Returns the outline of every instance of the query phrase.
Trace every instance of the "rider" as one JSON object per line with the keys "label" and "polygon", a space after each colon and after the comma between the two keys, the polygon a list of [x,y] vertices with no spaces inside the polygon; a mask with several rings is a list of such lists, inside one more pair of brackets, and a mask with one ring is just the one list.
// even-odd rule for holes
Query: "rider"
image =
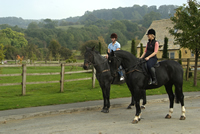
{"label": "rider", "polygon": [[[117,42],[117,37],[118,37],[116,33],[112,33],[110,37],[112,42],[108,45],[108,52],[109,54],[112,50],[115,51],[120,50],[121,46],[119,42]],[[122,73],[122,68],[120,65],[119,70],[119,72],[118,72],[120,76],[120,81],[123,81],[124,80],[123,71]],[[108,55],[105,57],[108,58]]]}
{"label": "rider", "polygon": [[159,48],[159,44],[155,39],[155,37],[156,33],[154,29],[149,29],[147,33],[148,38],[149,42],[147,43],[146,48],[144,52],[140,58],[140,59],[143,58],[147,61],[147,67],[150,73],[151,77],[149,82],[149,86],[150,84],[157,85],[157,80],[155,72],[155,68],[153,67],[156,63],[157,62],[157,58],[156,54],[157,54]]}

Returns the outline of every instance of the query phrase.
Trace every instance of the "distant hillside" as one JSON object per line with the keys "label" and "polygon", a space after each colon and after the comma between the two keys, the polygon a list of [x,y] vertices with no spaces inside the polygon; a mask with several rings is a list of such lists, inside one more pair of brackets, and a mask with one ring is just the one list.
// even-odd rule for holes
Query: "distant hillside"
{"label": "distant hillside", "polygon": [[13,17],[0,17],[0,24],[7,24],[11,26],[16,26],[17,25],[19,27],[23,28],[27,28],[28,25],[32,22],[39,22],[39,20],[31,20],[23,19],[20,17],[21,18]]}
{"label": "distant hillside", "polygon": [[[99,19],[108,20],[114,20],[112,19],[121,20],[125,19],[128,20],[136,21],[138,22],[142,20],[145,15],[153,11],[160,14],[160,18],[162,19],[166,19],[168,18],[175,13],[175,9],[178,7],[174,5],[163,5],[158,8],[156,7],[158,6],[149,6],[149,7],[146,5],[141,6],[137,5],[135,5],[131,7],[123,7],[125,8],[119,7],[119,8],[95,10],[91,12],[87,11],[85,13],[83,16],[80,16],[72,17],[60,20],[55,20],[59,22],[64,21],[73,22],[79,22],[85,24],[82,22],[86,21],[94,21]],[[0,20],[0,24],[7,24],[12,26],[16,26],[23,28],[27,28],[30,23],[33,22],[39,22],[42,20],[28,20],[20,18],[14,17],[1,17]],[[90,19],[88,20],[88,16],[90,16]]]}
{"label": "distant hillside", "polygon": [[122,20],[124,19],[138,21],[138,20],[142,20],[145,15],[153,11],[158,13],[161,15],[161,19],[166,19],[170,17],[170,15],[174,15],[175,11],[175,9],[179,6],[171,5],[163,5],[158,8],[156,7],[158,6],[149,6],[149,7],[146,5],[141,6],[137,5],[135,5],[131,7],[123,7],[125,8],[120,7],[116,9],[115,8],[111,9],[105,9],[95,10],[91,12],[90,11],[86,11],[84,15],[79,17],[72,17],[65,19],[66,21],[75,22],[79,21],[83,21],[87,19],[87,16],[92,14],[94,16],[94,20],[95,18],[98,19],[111,20],[115,19],[118,20]]}

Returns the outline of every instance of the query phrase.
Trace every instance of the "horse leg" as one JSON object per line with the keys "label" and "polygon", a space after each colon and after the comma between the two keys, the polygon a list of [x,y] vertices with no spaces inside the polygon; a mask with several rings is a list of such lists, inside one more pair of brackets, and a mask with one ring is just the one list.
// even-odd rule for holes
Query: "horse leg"
{"label": "horse leg", "polygon": [[110,97],[110,84],[107,84],[106,87],[106,107],[104,111],[104,113],[109,113],[110,103],[110,99],[109,101]]}
{"label": "horse leg", "polygon": [[103,103],[103,107],[101,111],[102,112],[104,112],[104,110],[106,107],[106,97],[103,91],[103,88],[102,90],[104,102]]}
{"label": "horse leg", "polygon": [[146,90],[142,90],[142,96],[143,102],[141,108],[141,109],[145,109],[146,99]]}
{"label": "horse leg", "polygon": [[105,113],[109,113],[110,103],[109,96],[110,98],[110,84],[104,84],[106,85],[101,85],[101,87],[103,95],[104,101],[104,105],[101,111],[101,112]]}
{"label": "horse leg", "polygon": [[175,88],[176,100],[177,104],[179,101],[181,104],[181,114],[182,112],[180,119],[181,120],[185,120],[186,118],[185,113],[186,111],[184,105],[184,97],[182,89],[182,84],[177,85],[179,84],[175,84]]}
{"label": "horse leg", "polygon": [[131,102],[127,108],[128,109],[132,109],[132,107],[130,107],[135,105],[134,102],[134,98],[132,93]]}
{"label": "horse leg", "polygon": [[168,83],[165,85],[165,88],[169,98],[170,104],[169,115],[168,113],[165,117],[166,119],[170,119],[171,117],[172,112],[173,113],[174,99],[174,95],[172,89],[172,84]]}
{"label": "horse leg", "polygon": [[135,91],[134,94],[135,102],[136,112],[134,120],[131,122],[134,124],[138,123],[139,120],[140,122],[141,116],[141,109],[140,105],[141,93],[140,91]]}
{"label": "horse leg", "polygon": [[134,102],[135,104],[134,99],[134,95],[130,89],[132,89],[131,85],[128,83],[126,83],[128,87],[130,92],[131,92],[132,97],[131,98],[131,102],[127,108],[128,109],[132,109],[132,107],[130,107],[135,105]]}

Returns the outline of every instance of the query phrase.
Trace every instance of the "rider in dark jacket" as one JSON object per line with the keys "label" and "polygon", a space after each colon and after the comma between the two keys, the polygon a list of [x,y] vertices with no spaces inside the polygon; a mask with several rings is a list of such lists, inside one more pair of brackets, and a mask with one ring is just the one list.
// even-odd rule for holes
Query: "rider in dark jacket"
{"label": "rider in dark jacket", "polygon": [[149,29],[147,33],[147,34],[149,41],[146,46],[146,48],[144,52],[140,58],[144,58],[147,62],[147,66],[148,70],[150,73],[151,77],[149,83],[150,84],[157,85],[157,81],[155,72],[155,68],[153,67],[156,63],[157,62],[157,58],[156,54],[157,54],[159,48],[159,44],[158,43],[155,39],[155,37],[156,33],[154,29]]}

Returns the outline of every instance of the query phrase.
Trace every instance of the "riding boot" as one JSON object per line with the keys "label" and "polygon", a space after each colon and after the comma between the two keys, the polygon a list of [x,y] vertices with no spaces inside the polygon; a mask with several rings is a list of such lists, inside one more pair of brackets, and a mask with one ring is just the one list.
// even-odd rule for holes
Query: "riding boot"
{"label": "riding boot", "polygon": [[152,78],[150,76],[148,84],[149,85],[153,84],[152,83]]}
{"label": "riding boot", "polygon": [[155,72],[155,68],[153,67],[151,67],[150,71],[152,78],[152,83],[153,85],[157,85],[157,80]]}

